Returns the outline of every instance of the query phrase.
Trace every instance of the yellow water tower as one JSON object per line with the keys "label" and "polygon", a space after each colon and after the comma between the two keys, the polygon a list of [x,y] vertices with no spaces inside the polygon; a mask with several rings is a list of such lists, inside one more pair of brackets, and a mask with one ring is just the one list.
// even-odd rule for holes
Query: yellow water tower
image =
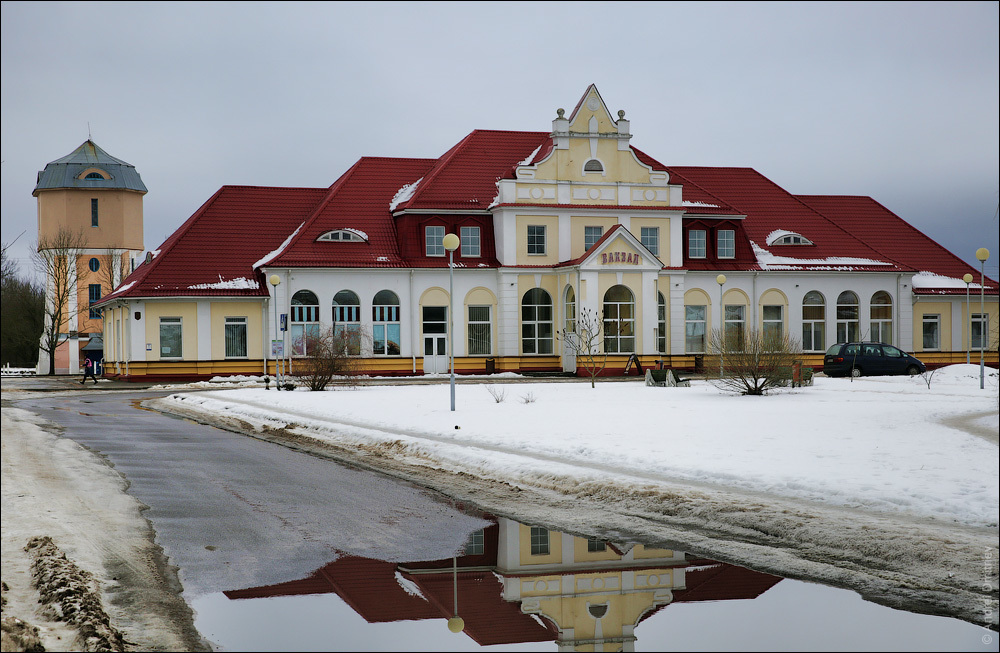
{"label": "yellow water tower", "polygon": [[113,289],[131,272],[143,250],[143,198],[147,190],[134,166],[110,155],[89,139],[69,154],[49,163],[39,173],[33,194],[38,200],[38,251],[60,264],[51,265],[46,283],[46,328],[56,320],[60,323],[57,347],[43,332],[37,374],[79,374],[84,356],[99,361],[103,355],[102,322],[99,312],[88,307]]}

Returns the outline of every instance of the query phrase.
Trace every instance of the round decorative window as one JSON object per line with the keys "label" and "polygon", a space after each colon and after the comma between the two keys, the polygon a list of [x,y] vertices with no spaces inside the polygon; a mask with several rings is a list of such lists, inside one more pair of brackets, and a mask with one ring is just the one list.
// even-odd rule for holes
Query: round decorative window
{"label": "round decorative window", "polygon": [[96,258],[90,258],[89,263],[89,269],[93,272],[97,272],[100,268],[100,261]]}

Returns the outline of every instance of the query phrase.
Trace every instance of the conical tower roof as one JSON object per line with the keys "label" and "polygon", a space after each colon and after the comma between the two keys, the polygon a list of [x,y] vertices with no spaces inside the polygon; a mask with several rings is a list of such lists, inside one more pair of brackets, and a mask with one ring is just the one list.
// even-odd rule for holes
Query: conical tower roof
{"label": "conical tower roof", "polygon": [[[134,166],[110,155],[89,139],[71,153],[47,164],[44,170],[39,172],[33,195],[37,197],[38,191],[70,188],[81,189],[122,189],[146,193],[147,190]],[[109,175],[110,179],[98,178],[86,178],[82,173],[92,168],[100,170]]]}

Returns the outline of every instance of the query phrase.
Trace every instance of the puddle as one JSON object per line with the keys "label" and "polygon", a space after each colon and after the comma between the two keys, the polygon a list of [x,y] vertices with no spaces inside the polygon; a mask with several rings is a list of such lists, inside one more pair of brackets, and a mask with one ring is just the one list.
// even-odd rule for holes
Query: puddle
{"label": "puddle", "polygon": [[198,630],[222,650],[308,651],[312,650],[389,651],[512,650],[555,651],[762,650],[997,651],[996,633],[958,620],[903,612],[865,601],[853,592],[787,579],[667,549],[579,537],[489,516],[491,526],[471,534],[463,556],[441,560],[395,562],[345,555],[304,577],[272,585],[232,589],[193,600]]}

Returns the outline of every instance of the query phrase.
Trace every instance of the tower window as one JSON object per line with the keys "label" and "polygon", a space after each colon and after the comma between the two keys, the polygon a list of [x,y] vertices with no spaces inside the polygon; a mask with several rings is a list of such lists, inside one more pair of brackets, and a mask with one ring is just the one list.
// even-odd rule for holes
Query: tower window
{"label": "tower window", "polygon": [[604,169],[602,164],[599,160],[595,159],[590,159],[585,163],[584,168],[584,172],[598,172],[603,173]]}
{"label": "tower window", "polygon": [[92,227],[98,227],[98,198],[91,198],[91,213]]}
{"label": "tower window", "polygon": [[96,172],[92,172],[88,174],[87,174],[85,178],[85,179],[92,180],[104,180],[104,177],[100,174]]}
{"label": "tower window", "polygon": [[89,269],[93,272],[97,272],[100,268],[100,261],[96,258],[90,258],[88,264]]}

